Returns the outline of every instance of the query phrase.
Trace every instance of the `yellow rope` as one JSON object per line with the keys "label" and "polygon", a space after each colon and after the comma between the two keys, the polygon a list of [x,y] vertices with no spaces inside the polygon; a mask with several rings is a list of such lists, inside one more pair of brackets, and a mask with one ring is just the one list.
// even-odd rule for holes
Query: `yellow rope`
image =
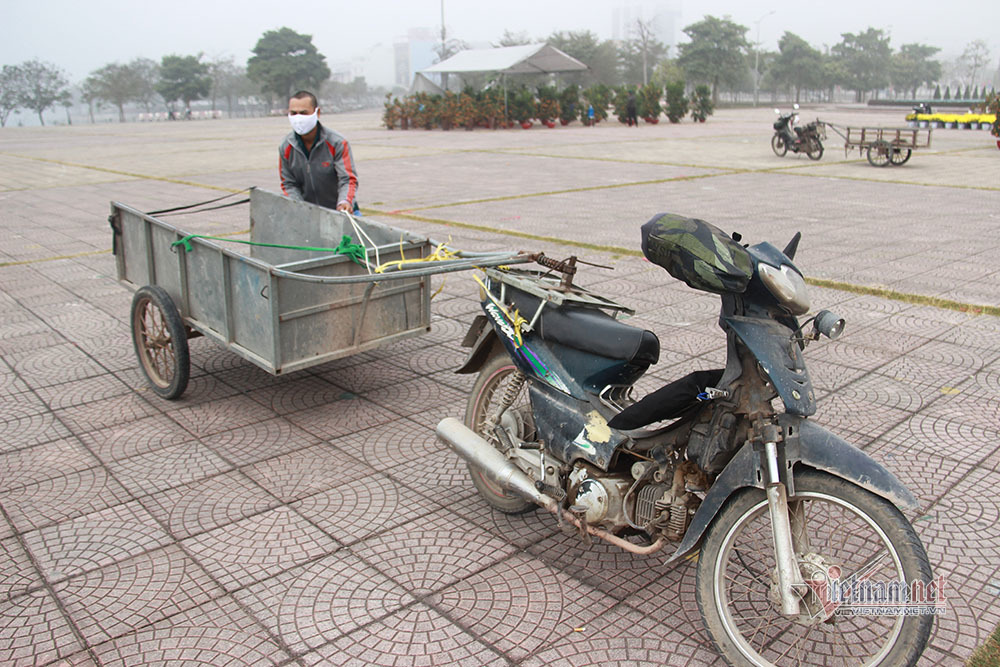
{"label": "yellow rope", "polygon": [[459,251],[455,251],[448,248],[446,243],[439,244],[431,254],[425,257],[410,259],[406,259],[402,251],[403,244],[401,239],[400,246],[400,250],[401,260],[389,261],[381,264],[375,269],[375,273],[381,273],[390,268],[400,269],[405,265],[427,262],[452,260],[459,258]]}
{"label": "yellow rope", "polygon": [[512,325],[514,333],[514,342],[516,347],[520,348],[523,343],[521,330],[524,325],[528,324],[528,321],[520,315],[517,309],[512,312],[497,298],[491,293],[483,281],[477,275],[473,275],[474,280],[481,286],[487,297],[497,306]]}

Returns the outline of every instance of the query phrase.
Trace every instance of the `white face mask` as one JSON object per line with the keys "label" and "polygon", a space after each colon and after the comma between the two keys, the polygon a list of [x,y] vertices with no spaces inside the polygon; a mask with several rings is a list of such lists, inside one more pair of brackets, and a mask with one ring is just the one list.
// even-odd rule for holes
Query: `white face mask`
{"label": "white face mask", "polygon": [[293,114],[288,115],[289,121],[294,131],[299,135],[305,135],[312,131],[315,127],[318,121],[319,107],[311,115]]}

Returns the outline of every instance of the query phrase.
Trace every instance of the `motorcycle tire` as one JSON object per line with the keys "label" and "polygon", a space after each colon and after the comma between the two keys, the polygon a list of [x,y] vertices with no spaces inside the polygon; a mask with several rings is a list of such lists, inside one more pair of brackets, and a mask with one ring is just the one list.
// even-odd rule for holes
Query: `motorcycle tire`
{"label": "motorcycle tire", "polygon": [[[465,416],[465,424],[497,448],[504,451],[496,435],[485,431],[484,424],[486,418],[499,402],[518,370],[507,354],[497,353],[488,360],[481,370],[472,388]],[[499,486],[470,463],[468,467],[473,482],[480,494],[493,508],[508,514],[521,514],[537,508],[535,504],[518,495]],[[500,420],[500,424],[510,430],[518,431],[514,434],[522,438],[529,435],[528,431],[533,429],[526,382],[520,389],[510,408],[506,410]]]}
{"label": "motorcycle tire", "polygon": [[812,160],[817,161],[822,158],[824,151],[824,147],[819,139],[813,139],[808,142],[807,156]]}
{"label": "motorcycle tire", "polygon": [[777,156],[782,157],[788,152],[788,148],[783,137],[780,134],[776,133],[772,136],[771,145],[772,149]]}
{"label": "motorcycle tire", "polygon": [[912,526],[892,503],[847,481],[825,473],[805,469],[795,475],[795,495],[788,498],[797,558],[804,578],[826,586],[809,586],[799,617],[782,617],[776,586],[777,577],[768,505],[763,489],[747,488],[732,496],[707,531],[698,560],[696,595],[702,618],[716,648],[731,665],[798,665],[811,656],[824,656],[824,665],[914,666],[926,646],[933,623],[933,614],[881,616],[840,614],[865,611],[831,603],[828,595],[826,610],[817,591],[845,590],[843,582],[835,590],[830,581],[848,582],[852,574],[876,586],[882,581],[931,582],[931,568],[926,554]]}

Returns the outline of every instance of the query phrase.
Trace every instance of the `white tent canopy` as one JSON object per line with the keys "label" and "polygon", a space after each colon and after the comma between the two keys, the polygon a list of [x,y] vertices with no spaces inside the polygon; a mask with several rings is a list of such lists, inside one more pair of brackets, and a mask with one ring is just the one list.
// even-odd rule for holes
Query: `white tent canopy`
{"label": "white tent canopy", "polygon": [[505,74],[523,74],[577,71],[588,69],[586,65],[556,48],[546,44],[525,45],[487,49],[464,50],[445,60],[420,71],[422,73],[482,73],[495,72]]}

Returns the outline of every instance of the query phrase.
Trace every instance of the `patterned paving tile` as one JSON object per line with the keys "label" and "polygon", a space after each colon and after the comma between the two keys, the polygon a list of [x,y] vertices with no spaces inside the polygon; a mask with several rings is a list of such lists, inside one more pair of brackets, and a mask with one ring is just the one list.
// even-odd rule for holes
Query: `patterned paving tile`
{"label": "patterned paving tile", "polygon": [[352,433],[331,441],[332,445],[359,460],[363,460],[373,468],[383,470],[411,463],[415,458],[443,450],[445,446],[438,441],[432,430],[423,425],[405,418],[400,418],[390,422],[365,430]]}
{"label": "patterned paving tile", "polygon": [[200,605],[224,593],[177,545],[171,545],[88,573],[57,584],[54,588],[67,613],[90,644],[97,644],[147,626],[160,620]]}
{"label": "patterned paving tile", "polygon": [[559,529],[556,517],[547,511],[539,509],[516,515],[508,514],[494,509],[476,493],[471,498],[459,503],[450,503],[441,498],[440,503],[465,519],[520,548],[525,549],[557,534]]}
{"label": "patterned paving tile", "polygon": [[464,579],[428,598],[426,602],[456,620],[476,636],[496,647],[513,660],[521,660],[540,648],[573,632],[575,628],[586,625],[612,608],[617,601],[533,558],[518,554],[468,578]]}
{"label": "patterned paving tile", "polygon": [[194,441],[195,436],[173,420],[163,415],[155,415],[148,417],[81,434],[80,440],[105,463],[132,457],[166,447],[175,446]]}
{"label": "patterned paving tile", "polygon": [[369,539],[351,548],[355,553],[415,595],[425,595],[454,583],[514,553],[514,548],[479,528],[446,512],[442,511],[425,517],[416,525],[407,525]]}
{"label": "patterned paving tile", "polygon": [[367,399],[352,393],[345,393],[339,401],[286,415],[285,416],[291,423],[322,439],[328,440],[392,421],[399,418],[399,414],[386,409]]}
{"label": "patterned paving tile", "polygon": [[32,387],[43,387],[99,375],[105,371],[102,367],[72,344],[61,344],[8,355],[8,362]]}
{"label": "patterned paving tile", "polygon": [[932,453],[922,448],[909,446],[905,441],[896,441],[893,436],[895,431],[884,436],[871,446],[865,449],[865,453],[894,473],[919,500],[922,508],[928,508],[946,493],[974,467],[973,462],[966,460],[957,460]]}
{"label": "patterned paving tile", "polygon": [[49,582],[56,582],[80,573],[99,568],[165,545],[170,540],[147,512],[136,502],[109,508],[62,523],[26,533],[22,538]]}
{"label": "patterned paving tile", "polygon": [[156,414],[156,409],[136,393],[129,393],[120,396],[64,408],[54,411],[57,418],[78,435],[92,431],[127,423]]}
{"label": "patterned paving tile", "polygon": [[132,496],[113,478],[104,467],[94,467],[78,472],[74,472],[17,488],[0,494],[0,504],[18,531],[23,532],[58,523],[132,500]]}
{"label": "patterned paving tile", "polygon": [[449,665],[476,665],[480,667],[502,667],[509,663],[444,617],[421,604],[407,608],[375,624],[367,626],[301,657],[305,665],[367,665],[373,667],[396,667],[402,665],[419,665],[430,667]]}
{"label": "patterned paving tile", "polygon": [[142,498],[140,503],[178,539],[183,539],[276,507],[281,502],[238,471],[219,475],[200,481]]}
{"label": "patterned paving tile", "polygon": [[15,413],[6,416],[0,423],[0,452],[11,452],[43,443],[48,443],[70,436],[70,431],[49,412],[39,414],[19,415]]}
{"label": "patterned paving tile", "polygon": [[975,469],[959,482],[930,510],[928,520],[919,522],[921,535],[932,564],[940,564],[947,568],[964,561],[986,564],[1000,561],[1000,507],[995,501],[995,490],[1000,487],[1000,473],[982,469]]}
{"label": "patterned paving tile", "polygon": [[461,502],[475,494],[475,488],[472,483],[468,469],[464,461],[456,454],[449,449],[429,454],[391,468],[385,471],[393,479],[444,506],[450,506]]}
{"label": "patterned paving tile", "polygon": [[373,470],[367,466],[326,445],[318,445],[272,458],[241,469],[244,473],[281,500],[288,502],[296,500],[372,474]]}
{"label": "patterned paving tile", "polygon": [[246,665],[275,665],[284,663],[289,657],[266,632],[231,599],[224,598],[171,617],[115,640],[96,646],[93,651],[103,667],[132,667],[138,665],[156,665],[193,663],[221,667],[240,667]]}
{"label": "patterned paving tile", "polygon": [[166,447],[125,459],[120,459],[109,463],[108,468],[124,487],[137,496],[153,493],[199,480],[232,469],[232,466],[220,458],[204,445],[197,441]]}
{"label": "patterned paving tile", "polygon": [[71,655],[84,648],[74,635],[68,623],[47,591],[40,590],[11,599],[0,601],[0,663],[12,666],[29,666],[45,664]]}
{"label": "patterned paving tile", "polygon": [[567,525],[564,531],[529,547],[527,551],[571,576],[619,600],[625,599],[661,576],[664,570],[663,566],[673,552],[669,545],[659,553],[647,556],[637,556],[605,542],[594,541],[589,545],[583,542],[575,528],[571,534]]}
{"label": "patterned paving tile", "polygon": [[41,587],[43,583],[42,579],[18,540],[12,537],[0,539],[0,601],[5,601],[11,598]]}
{"label": "patterned paving tile", "polygon": [[317,437],[291,425],[286,419],[280,417],[203,437],[201,441],[219,456],[237,466],[246,465],[296,450],[306,448],[320,441]]}
{"label": "patterned paving tile", "polygon": [[71,437],[45,444],[0,454],[0,491],[7,491],[71,473],[78,472],[99,465],[99,461],[75,438]]}
{"label": "patterned paving tile", "polygon": [[974,463],[982,459],[997,449],[1000,429],[984,428],[982,422],[972,423],[956,421],[924,414],[918,414],[912,416],[903,423],[884,434],[883,438],[900,446],[906,450],[917,449],[958,461]]}
{"label": "patterned paving tile", "polygon": [[230,591],[268,578],[305,562],[336,551],[340,546],[288,507],[278,507],[272,510],[220,527],[181,542],[182,546],[218,581]]}
{"label": "patterned paving tile", "polygon": [[36,391],[49,407],[56,410],[91,402],[99,402],[114,397],[119,397],[129,392],[129,387],[112,375],[101,375],[94,377],[40,388]]}
{"label": "patterned paving tile", "polygon": [[692,642],[685,633],[688,628],[663,623],[634,610],[624,608],[613,611],[541,651],[521,663],[526,667],[570,667],[608,665],[651,665],[705,666],[724,665],[723,661],[711,650]]}
{"label": "patterned paving tile", "polygon": [[320,376],[304,376],[293,381],[274,384],[248,392],[246,395],[261,404],[278,414],[285,415],[293,412],[330,405],[345,398],[345,390],[333,384]]}
{"label": "patterned paving tile", "polygon": [[[275,413],[244,395],[210,401],[189,406],[185,405],[169,410],[168,414],[186,429],[200,437],[211,435],[229,429],[235,424],[245,424],[262,421],[276,417]],[[169,406],[161,408],[166,411]]]}
{"label": "patterned paving tile", "polygon": [[296,502],[291,505],[304,516],[343,544],[348,545],[406,523],[412,525],[419,523],[415,518],[437,509],[437,505],[416,493],[396,484],[389,477],[376,473],[334,487]]}
{"label": "patterned paving tile", "polygon": [[461,405],[467,396],[441,383],[423,380],[412,380],[407,382],[386,386],[366,393],[366,398],[389,410],[403,416],[419,414],[432,418],[440,419],[450,415],[454,405]]}
{"label": "patterned paving tile", "polygon": [[295,652],[302,652],[323,645],[374,621],[383,618],[415,600],[387,578],[347,551],[342,551],[304,566],[298,567],[235,593],[234,597],[242,603],[275,635]]}

